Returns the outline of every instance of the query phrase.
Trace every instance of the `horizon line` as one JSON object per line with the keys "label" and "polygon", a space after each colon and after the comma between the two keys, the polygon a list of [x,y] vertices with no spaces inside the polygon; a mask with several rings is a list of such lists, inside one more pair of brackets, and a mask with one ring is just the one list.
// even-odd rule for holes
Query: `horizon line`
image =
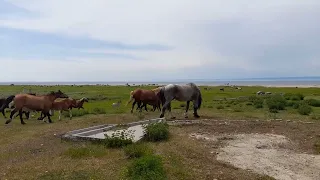
{"label": "horizon line", "polygon": [[320,79],[320,76],[299,76],[293,77],[268,77],[248,78],[230,78],[210,79],[184,79],[164,80],[157,80],[133,81],[134,80],[126,81],[122,80],[116,81],[1,81],[0,83],[79,83],[77,82],[86,83],[93,83],[91,82],[98,83],[116,83],[114,82],[119,83],[121,82],[126,83],[135,82],[133,83],[146,82],[180,82],[199,81],[232,81],[251,80],[272,80],[291,79],[309,79],[307,78],[314,79]]}

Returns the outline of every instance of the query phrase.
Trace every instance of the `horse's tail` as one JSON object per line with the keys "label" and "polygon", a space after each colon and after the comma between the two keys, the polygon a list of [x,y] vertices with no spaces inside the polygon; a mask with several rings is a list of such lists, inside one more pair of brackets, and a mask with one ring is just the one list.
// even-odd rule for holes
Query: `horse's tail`
{"label": "horse's tail", "polygon": [[11,109],[14,105],[14,101],[13,101],[15,97],[16,96],[12,95],[8,97],[0,108],[0,112],[4,110],[6,108],[10,108]]}
{"label": "horse's tail", "polygon": [[130,103],[131,103],[134,98],[133,97],[133,91],[130,92],[130,97],[128,103],[127,101],[126,106]]}
{"label": "horse's tail", "polygon": [[198,103],[198,109],[202,108],[201,107],[202,101],[202,96],[200,91],[199,90]]}
{"label": "horse's tail", "polygon": [[158,96],[161,102],[162,106],[164,105],[165,101],[164,91],[164,87],[162,87],[158,93]]}

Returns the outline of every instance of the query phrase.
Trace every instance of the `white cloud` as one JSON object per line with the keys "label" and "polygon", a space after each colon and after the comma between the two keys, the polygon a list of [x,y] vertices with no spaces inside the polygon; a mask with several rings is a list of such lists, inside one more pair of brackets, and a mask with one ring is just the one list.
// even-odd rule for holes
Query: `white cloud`
{"label": "white cloud", "polygon": [[[251,25],[246,35],[252,34],[253,38],[248,40],[224,39],[230,43],[239,44],[245,46],[256,43],[272,44],[276,45],[280,43],[279,37],[287,36],[288,28],[295,27],[295,21],[290,22],[291,27],[287,24],[283,25],[283,18],[290,16],[298,17],[302,14],[319,10],[320,1],[312,0],[305,1],[291,0],[278,1],[274,0],[264,1],[242,0],[227,1],[221,0],[178,0],[174,1],[164,0],[160,1],[94,0],[9,0],[14,4],[33,12],[39,13],[42,17],[36,18],[13,20],[0,20],[0,24],[4,26],[37,31],[55,33],[72,36],[85,36],[96,39],[134,44],[157,43],[174,47],[171,51],[150,52],[124,51],[116,51],[122,53],[129,53],[145,60],[138,61],[119,61],[108,58],[90,60],[84,58],[81,63],[73,62],[30,60],[26,62],[22,60],[1,59],[12,66],[16,66],[17,62],[22,63],[24,68],[37,64],[38,68],[32,70],[26,69],[23,77],[9,76],[14,80],[30,79],[59,80],[66,78],[74,80],[108,80],[113,78],[121,80],[140,78],[157,78],[166,77],[166,71],[170,79],[170,74],[179,72],[181,77],[190,78],[189,72],[182,71],[188,68],[205,68],[212,67],[212,72],[215,76],[215,71],[221,73],[219,69],[233,69],[238,68],[240,72],[279,71],[270,66],[264,66],[250,57],[222,53],[218,46],[224,43],[223,41],[213,41],[221,35],[201,27],[205,27],[213,23],[217,24],[227,22],[232,22],[240,25],[244,22]],[[51,70],[50,66],[62,68],[56,76],[53,72],[44,73]],[[115,52],[105,49],[90,49],[91,52]],[[276,31],[279,36],[269,33],[255,32],[260,30],[266,32]],[[239,29],[228,29],[229,33],[237,34]],[[287,67],[289,74],[299,67]],[[66,64],[74,69],[69,71],[62,66]],[[230,47],[230,51],[238,51],[237,46]],[[14,74],[14,70],[6,69],[7,73]],[[32,75],[32,71],[44,76]],[[315,76],[320,74],[316,71],[311,71]],[[293,36],[296,29],[290,29]],[[319,62],[313,64],[319,67]],[[242,75],[237,73],[235,77]],[[304,31],[303,27],[298,30]],[[78,73],[81,69],[82,74]],[[242,30],[247,28],[244,26]]]}

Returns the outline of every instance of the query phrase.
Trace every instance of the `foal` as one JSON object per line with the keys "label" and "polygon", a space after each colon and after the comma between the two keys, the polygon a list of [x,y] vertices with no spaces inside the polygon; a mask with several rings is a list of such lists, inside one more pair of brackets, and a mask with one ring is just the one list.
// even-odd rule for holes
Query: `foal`
{"label": "foal", "polygon": [[[71,121],[72,117],[72,107],[76,105],[76,100],[70,98],[66,98],[62,100],[55,100],[52,104],[52,106],[50,110],[53,111],[59,111],[59,120],[61,120],[61,115],[62,111],[69,111],[69,117]],[[37,119],[39,120],[43,119],[42,118],[43,113],[42,112],[40,118]]]}
{"label": "foal", "polygon": [[84,102],[88,102],[88,98],[84,97],[79,100],[76,100],[75,105],[72,106],[72,108],[84,109],[83,106]]}

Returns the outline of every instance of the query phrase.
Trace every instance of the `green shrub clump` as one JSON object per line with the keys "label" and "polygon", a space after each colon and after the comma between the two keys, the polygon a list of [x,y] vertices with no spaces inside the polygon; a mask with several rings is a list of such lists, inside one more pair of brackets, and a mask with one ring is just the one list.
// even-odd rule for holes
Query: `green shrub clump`
{"label": "green shrub clump", "polygon": [[134,158],[140,158],[140,157],[152,154],[152,149],[148,146],[146,145],[148,144],[140,143],[133,143],[135,144],[131,144],[125,147],[124,150],[125,154],[129,159]]}
{"label": "green shrub clump", "polygon": [[109,148],[118,148],[126,146],[130,144],[133,144],[132,137],[128,137],[128,134],[125,134],[123,130],[120,134],[120,137],[118,133],[113,133],[111,137],[106,134],[105,135],[105,139],[103,141],[104,145]]}
{"label": "green shrub clump", "polygon": [[309,115],[312,111],[312,110],[311,106],[307,105],[309,104],[303,103],[298,107],[298,113],[302,115]]}
{"label": "green shrub clump", "polygon": [[272,96],[266,100],[266,102],[268,106],[270,112],[275,113],[279,111],[280,110],[284,110],[286,105],[287,105],[287,102],[285,98],[279,95],[275,95],[273,96]]}
{"label": "green shrub clump", "polygon": [[150,179],[163,180],[167,179],[161,157],[154,155],[149,155],[136,159],[128,166],[127,171],[127,176],[129,179],[136,180]]}
{"label": "green shrub clump", "polygon": [[316,107],[320,107],[320,100],[314,99],[309,99],[305,100],[306,103],[311,106]]}
{"label": "green shrub clump", "polygon": [[147,125],[145,129],[145,137],[144,135],[145,140],[150,141],[160,141],[167,140],[169,137],[169,126],[168,124],[164,122],[159,122],[161,123],[155,123]]}

